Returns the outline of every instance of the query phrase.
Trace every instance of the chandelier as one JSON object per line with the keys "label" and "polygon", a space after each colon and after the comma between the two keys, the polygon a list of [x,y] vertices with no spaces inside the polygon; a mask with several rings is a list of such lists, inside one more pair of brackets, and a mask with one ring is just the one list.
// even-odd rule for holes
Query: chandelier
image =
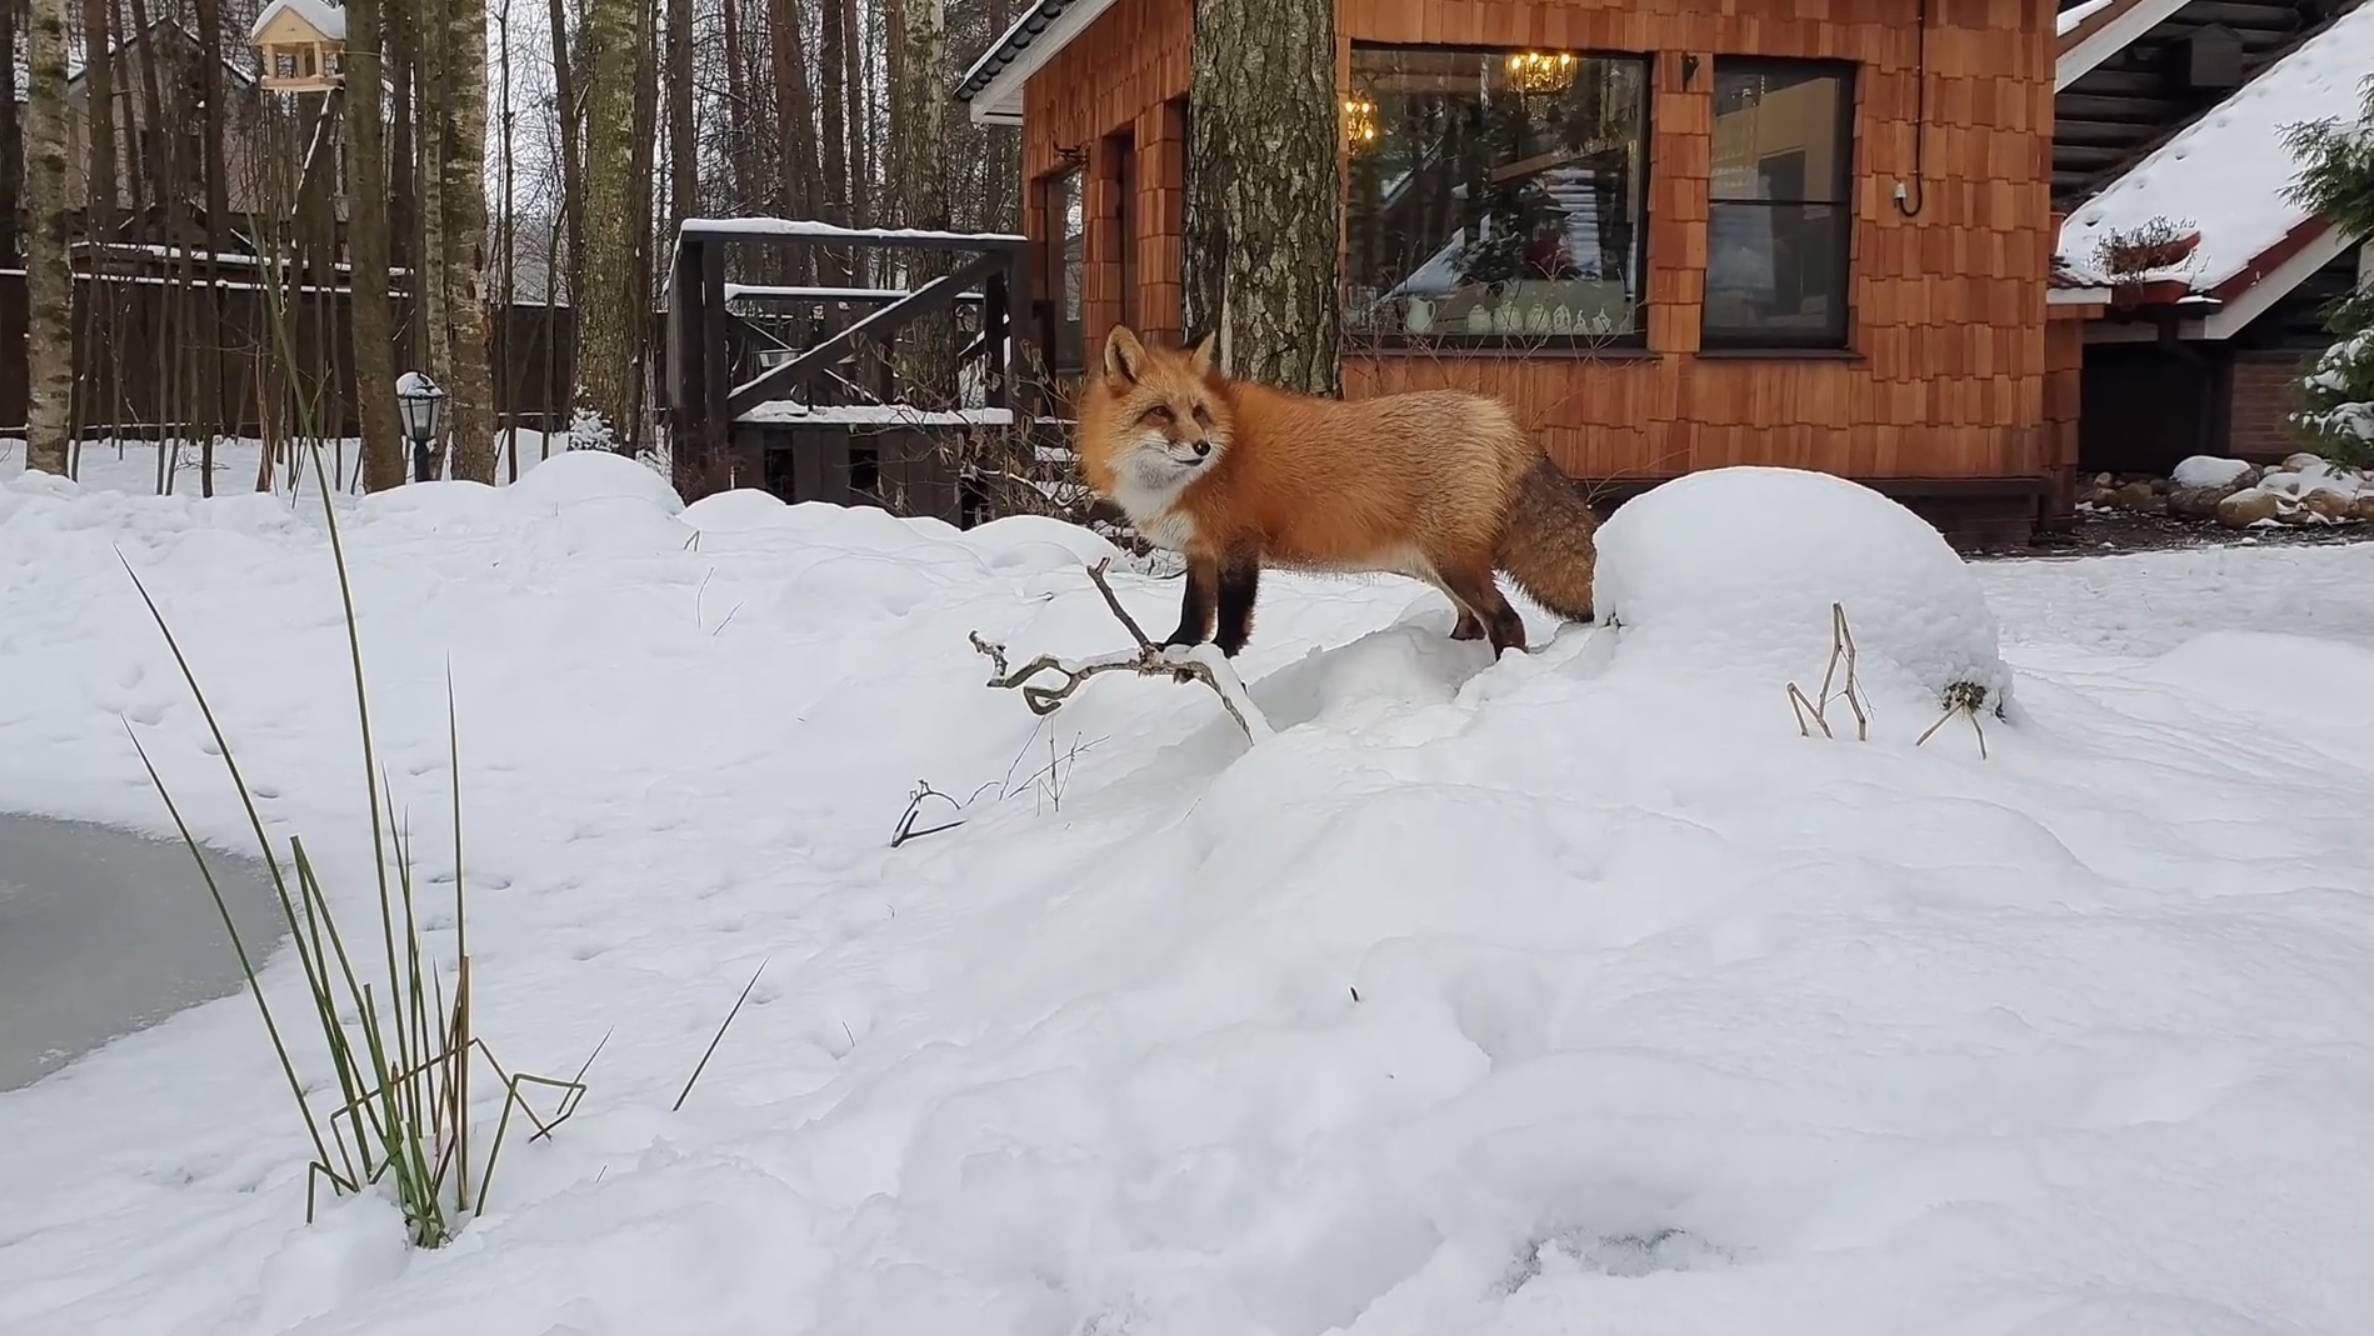
{"label": "chandelier", "polygon": [[1345,100],[1343,106],[1345,139],[1353,153],[1363,152],[1375,146],[1381,135],[1376,104],[1362,96],[1356,95]]}
{"label": "chandelier", "polygon": [[1528,51],[1509,54],[1506,61],[1507,78],[1513,87],[1524,93],[1550,93],[1563,91],[1571,85],[1575,77],[1578,61],[1572,53],[1552,53]]}

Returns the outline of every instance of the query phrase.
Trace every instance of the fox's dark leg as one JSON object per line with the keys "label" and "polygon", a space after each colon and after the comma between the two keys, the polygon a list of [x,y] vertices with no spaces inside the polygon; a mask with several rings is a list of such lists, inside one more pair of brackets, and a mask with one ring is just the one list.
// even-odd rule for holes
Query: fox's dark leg
{"label": "fox's dark leg", "polygon": [[1464,604],[1454,599],[1454,607],[1458,614],[1456,624],[1450,636],[1454,641],[1475,641],[1485,638],[1484,627],[1474,612]]}
{"label": "fox's dark leg", "polygon": [[1201,643],[1211,635],[1220,584],[1220,565],[1216,558],[1190,554],[1184,582],[1180,625],[1165,642],[1165,646],[1190,647]]}
{"label": "fox's dark leg", "polygon": [[1215,642],[1225,656],[1234,657],[1249,639],[1259,579],[1259,562],[1257,554],[1231,553],[1220,564],[1218,574],[1218,629]]}
{"label": "fox's dark leg", "polygon": [[1521,618],[1500,593],[1489,563],[1477,567],[1448,569],[1441,572],[1444,583],[1469,615],[1483,622],[1496,656],[1512,648],[1522,651],[1527,648],[1526,632]]}

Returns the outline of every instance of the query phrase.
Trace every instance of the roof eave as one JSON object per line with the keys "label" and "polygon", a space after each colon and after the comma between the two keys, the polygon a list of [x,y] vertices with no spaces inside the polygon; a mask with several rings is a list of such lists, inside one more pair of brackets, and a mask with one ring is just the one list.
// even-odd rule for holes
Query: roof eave
{"label": "roof eave", "polygon": [[2188,0],[2118,0],[2059,38],[2055,83],[2056,94],[2181,9]]}
{"label": "roof eave", "polygon": [[1114,0],[1038,0],[968,69],[955,90],[955,99],[967,105],[971,122],[986,125],[1018,125],[1022,123],[1027,80],[1054,59],[1113,5]]}

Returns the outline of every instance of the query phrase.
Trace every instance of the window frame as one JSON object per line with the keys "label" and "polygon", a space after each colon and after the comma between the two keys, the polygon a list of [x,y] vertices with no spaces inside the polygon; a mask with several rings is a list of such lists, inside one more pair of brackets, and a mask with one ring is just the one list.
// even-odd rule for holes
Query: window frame
{"label": "window frame", "polygon": [[[1640,202],[1634,221],[1635,266],[1631,329],[1620,334],[1517,335],[1435,331],[1424,334],[1347,329],[1346,338],[1361,347],[1387,353],[1439,351],[1447,354],[1506,355],[1576,358],[1639,356],[1647,353],[1652,231],[1657,53],[1579,47],[1557,48],[1476,43],[1378,41],[1357,38],[1351,42],[1347,72],[1356,76],[1357,60],[1362,51],[1445,53],[1499,59],[1531,50],[1550,50],[1583,58],[1632,64],[1641,75],[1639,128]],[[1349,176],[1346,180],[1344,287],[1351,287]],[[1338,145],[1343,141],[1339,122]]]}
{"label": "window frame", "polygon": [[[1726,199],[1717,195],[1710,163],[1707,195],[1708,279],[1712,269],[1712,239],[1716,210],[1723,208],[1827,207],[1838,210],[1845,225],[1837,230],[1835,265],[1841,320],[1838,334],[1799,335],[1740,327],[1726,330],[1710,321],[1703,291],[1699,307],[1701,351],[1722,355],[1750,355],[1761,351],[1796,355],[1852,353],[1856,345],[1856,309],[1853,298],[1853,261],[1857,184],[1861,176],[1861,141],[1856,129],[1862,70],[1856,61],[1833,58],[1797,58],[1749,54],[1715,55],[1709,75],[1711,100],[1726,72],[1782,71],[1823,74],[1838,79],[1840,87],[1834,143],[1843,149],[1843,181],[1840,200]],[[1710,143],[1721,110],[1713,108],[1708,119]]]}

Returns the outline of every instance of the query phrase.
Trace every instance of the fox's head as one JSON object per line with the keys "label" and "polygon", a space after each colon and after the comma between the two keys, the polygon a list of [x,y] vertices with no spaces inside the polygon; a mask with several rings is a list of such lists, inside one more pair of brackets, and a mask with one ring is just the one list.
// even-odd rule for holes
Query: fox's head
{"label": "fox's head", "polygon": [[1081,395],[1079,433],[1083,466],[1093,487],[1128,504],[1134,499],[1165,504],[1178,490],[1218,465],[1230,445],[1232,422],[1222,382],[1211,366],[1212,337],[1208,335],[1192,349],[1150,348],[1126,327],[1116,326],[1106,340],[1101,368]]}

